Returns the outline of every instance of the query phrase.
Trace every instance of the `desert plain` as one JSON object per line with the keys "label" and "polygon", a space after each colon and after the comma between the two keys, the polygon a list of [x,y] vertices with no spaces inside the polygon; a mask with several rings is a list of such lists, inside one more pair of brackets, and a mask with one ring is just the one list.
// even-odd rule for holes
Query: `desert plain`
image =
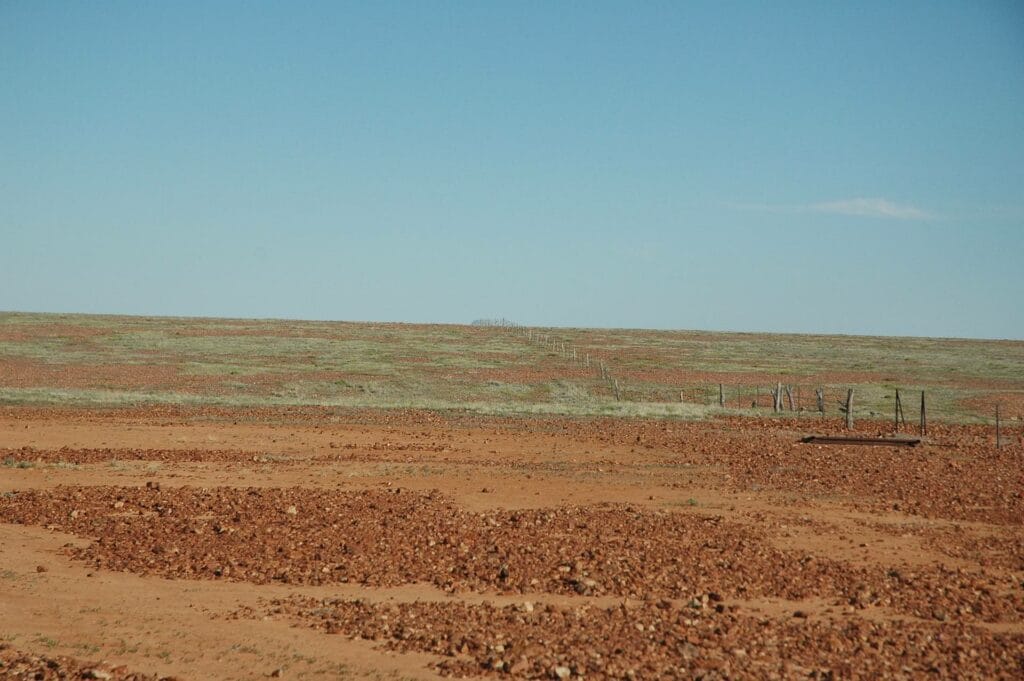
{"label": "desert plain", "polygon": [[[1024,342],[462,326],[1,314],[0,323],[0,679],[302,679],[1021,678],[1024,674]],[[807,435],[920,440],[915,446],[804,443]],[[850,430],[838,404],[854,388],[856,417]],[[930,400],[926,432],[920,432],[917,398],[923,390]],[[789,386],[785,408],[773,410],[770,389]],[[895,389],[903,390],[905,421],[894,421]],[[998,442],[993,421],[996,404],[1002,419]]]}

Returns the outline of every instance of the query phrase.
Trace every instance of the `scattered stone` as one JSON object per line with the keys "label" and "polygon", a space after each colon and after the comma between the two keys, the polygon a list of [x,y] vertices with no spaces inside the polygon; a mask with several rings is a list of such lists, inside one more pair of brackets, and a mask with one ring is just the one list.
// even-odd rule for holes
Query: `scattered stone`
{"label": "scattered stone", "polygon": [[113,678],[112,674],[98,669],[86,669],[81,674],[81,678],[86,679],[92,679],[108,681]]}

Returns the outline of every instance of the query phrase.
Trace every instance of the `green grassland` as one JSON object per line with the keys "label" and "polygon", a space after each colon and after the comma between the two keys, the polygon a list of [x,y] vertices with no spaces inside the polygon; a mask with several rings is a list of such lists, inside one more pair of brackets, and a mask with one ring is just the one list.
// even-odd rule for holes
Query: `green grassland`
{"label": "green grassland", "polygon": [[[766,413],[768,386],[781,382],[799,387],[801,405],[810,411],[814,387],[826,387],[829,413],[835,414],[837,397],[854,387],[859,416],[888,417],[897,386],[908,392],[927,389],[931,418],[964,421],[984,419],[995,400],[1004,401],[1011,419],[1024,400],[1024,342],[941,339],[756,334],[602,329],[532,329],[532,340],[520,330],[482,326],[436,325],[0,313],[0,403],[90,406],[154,403],[239,406],[330,405],[344,407],[413,407],[435,409],[468,409],[484,413],[552,413],[695,418],[718,411],[718,383],[724,383],[728,412]],[[620,400],[595,368],[603,361],[620,385]],[[560,343],[578,351],[575,363]],[[759,393],[761,409],[750,407]]]}

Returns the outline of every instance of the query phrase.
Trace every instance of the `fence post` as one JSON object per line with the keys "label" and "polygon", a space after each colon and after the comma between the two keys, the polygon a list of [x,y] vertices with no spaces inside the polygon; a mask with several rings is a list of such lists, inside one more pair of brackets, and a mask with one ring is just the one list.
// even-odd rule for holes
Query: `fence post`
{"label": "fence post", "polygon": [[995,425],[996,447],[997,449],[1001,448],[1000,417],[1000,405],[998,401],[995,406]]}
{"label": "fence post", "polygon": [[823,417],[825,413],[825,405],[824,392],[823,387],[819,387],[816,389],[817,407],[819,411]]}
{"label": "fence post", "polygon": [[721,382],[719,385],[719,405],[724,408],[725,405],[724,390],[724,386]]}
{"label": "fence post", "polygon": [[926,404],[925,391],[921,390],[920,417],[920,431],[921,435],[925,435],[927,432],[927,425]]}
{"label": "fence post", "polygon": [[895,431],[899,432],[900,420],[901,402],[899,389],[897,388],[895,392],[894,422],[894,427]]}
{"label": "fence post", "polygon": [[849,387],[846,404],[846,429],[851,430],[854,424],[853,414],[854,394],[854,389]]}

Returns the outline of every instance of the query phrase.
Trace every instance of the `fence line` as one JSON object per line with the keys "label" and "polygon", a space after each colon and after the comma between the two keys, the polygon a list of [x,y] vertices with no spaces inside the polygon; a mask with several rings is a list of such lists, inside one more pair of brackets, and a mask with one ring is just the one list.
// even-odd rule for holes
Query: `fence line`
{"label": "fence line", "polygon": [[[674,402],[701,404],[725,409],[752,410],[771,409],[773,413],[791,413],[824,418],[831,414],[844,416],[848,430],[855,426],[856,417],[877,419],[886,415],[864,408],[857,410],[856,390],[852,387],[777,381],[775,385],[702,382],[698,384],[653,389],[629,385],[612,371],[613,356],[593,348],[583,348],[551,333],[503,319],[475,321],[474,325],[497,327],[555,353],[573,365],[588,370],[605,385],[616,401]],[[893,411],[894,431],[907,427],[906,406],[903,400],[905,389],[895,388]],[[921,389],[917,429],[922,434],[927,434],[928,410],[926,391]],[[995,445],[1000,448],[1004,442],[1000,402],[995,403]]]}

